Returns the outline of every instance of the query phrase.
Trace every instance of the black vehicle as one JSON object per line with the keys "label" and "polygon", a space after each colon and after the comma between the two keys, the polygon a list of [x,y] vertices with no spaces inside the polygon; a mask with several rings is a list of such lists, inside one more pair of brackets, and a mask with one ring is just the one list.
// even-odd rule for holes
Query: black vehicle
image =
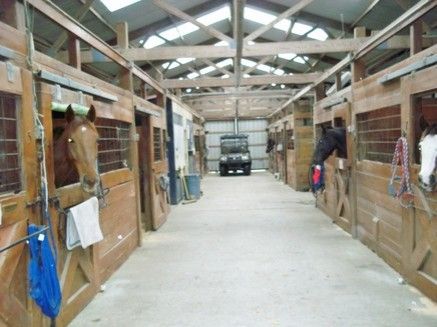
{"label": "black vehicle", "polygon": [[248,135],[238,134],[234,134],[232,135],[225,135],[220,137],[221,154],[220,156],[219,163],[220,175],[223,176],[227,175],[229,171],[237,172],[237,170],[242,170],[245,175],[250,175],[251,171],[251,158],[250,153],[248,147]]}

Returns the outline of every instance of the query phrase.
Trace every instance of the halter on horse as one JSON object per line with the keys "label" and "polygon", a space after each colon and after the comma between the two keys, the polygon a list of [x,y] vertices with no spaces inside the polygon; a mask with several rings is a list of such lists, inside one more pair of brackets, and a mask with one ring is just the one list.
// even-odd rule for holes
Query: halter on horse
{"label": "halter on horse", "polygon": [[313,159],[312,164],[310,169],[311,173],[310,183],[311,187],[313,193],[317,193],[320,190],[324,188],[324,161],[336,150],[338,151],[338,155],[342,157],[346,156],[347,152],[346,143],[346,131],[344,127],[338,127],[334,128],[330,127],[322,127],[322,134],[321,138],[317,142],[316,147],[313,155]]}
{"label": "halter on horse", "polygon": [[76,116],[70,104],[67,109],[65,116],[67,123],[62,134],[55,143],[54,148],[55,174],[56,178],[55,183],[58,187],[73,174],[78,174],[80,183],[84,191],[91,194],[96,194],[100,180],[96,165],[98,152],[97,147],[98,133],[94,123],[96,116],[95,106],[91,106],[86,117]]}
{"label": "halter on horse", "polygon": [[419,148],[421,152],[421,166],[420,171],[418,177],[419,184],[421,188],[428,192],[433,191],[436,185],[436,180],[434,172],[436,171],[437,165],[437,123],[430,126],[426,123],[427,124],[421,124],[423,131],[419,144]]}

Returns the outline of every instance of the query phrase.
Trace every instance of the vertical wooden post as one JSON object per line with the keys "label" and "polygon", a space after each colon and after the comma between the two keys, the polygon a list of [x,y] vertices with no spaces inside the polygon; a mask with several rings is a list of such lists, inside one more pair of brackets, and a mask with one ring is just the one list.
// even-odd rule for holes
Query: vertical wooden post
{"label": "vertical wooden post", "polygon": [[[351,234],[353,238],[357,238],[358,234],[357,227],[358,227],[357,216],[357,175],[357,148],[356,117],[354,113],[353,102],[354,104],[354,97],[353,84],[352,87],[351,104],[348,109],[348,113],[350,116],[350,124],[347,128],[347,135],[350,139],[351,147],[351,153],[348,153],[348,157],[350,156],[350,195],[351,217]],[[352,80],[352,84],[358,82],[364,78],[365,78],[365,66],[363,60],[356,60],[351,64]],[[354,30],[354,38],[367,36],[365,27],[356,27]]]}
{"label": "vertical wooden post", "polygon": [[0,12],[3,12],[3,19],[5,23],[19,30],[24,31],[25,29],[25,21],[24,8],[23,4],[15,0],[2,0],[0,3]]}
{"label": "vertical wooden post", "polygon": [[410,26],[410,56],[411,56],[421,51],[422,51],[422,32],[423,34],[422,22],[423,21],[419,20]]}
{"label": "vertical wooden post", "polygon": [[326,97],[326,96],[323,83],[318,85],[315,88],[315,95],[316,101],[319,101]]}
{"label": "vertical wooden post", "polygon": [[288,174],[288,161],[287,150],[288,146],[287,131],[287,121],[286,121],[284,122],[283,123],[283,159],[284,157],[283,177],[284,181],[283,179],[284,184],[287,184]]}
{"label": "vertical wooden post", "polygon": [[[352,72],[352,83],[357,82],[364,78],[365,76],[365,65],[363,61],[363,60],[358,59],[360,60],[355,60],[352,64],[351,70]],[[366,35],[366,31],[365,27],[356,27],[354,30],[354,38],[365,37]]]}
{"label": "vertical wooden post", "polygon": [[335,77],[335,81],[336,89],[337,92],[341,90],[342,85],[341,84],[341,72],[337,72],[339,73],[336,73]]}
{"label": "vertical wooden post", "polygon": [[[130,141],[130,159],[134,176],[134,181],[136,196],[137,231],[138,233],[138,246],[142,246],[143,241],[142,234],[143,236],[141,218],[141,207],[140,176],[139,168],[137,134],[135,123],[135,113],[133,100],[132,96],[131,108],[132,116],[132,123],[130,129],[131,140]],[[117,38],[117,48],[126,49],[129,43],[128,26],[127,22],[121,22],[116,24]],[[133,78],[132,71],[121,67],[120,75],[120,79],[119,83],[121,88],[129,91],[134,95]]]}
{"label": "vertical wooden post", "polygon": [[71,34],[68,37],[68,61],[69,65],[79,70],[81,70],[81,57],[80,40],[75,36]]}

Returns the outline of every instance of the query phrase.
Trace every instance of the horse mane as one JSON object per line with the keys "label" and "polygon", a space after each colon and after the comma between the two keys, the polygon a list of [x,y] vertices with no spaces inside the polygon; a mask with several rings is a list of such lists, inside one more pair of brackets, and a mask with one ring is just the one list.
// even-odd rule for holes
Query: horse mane
{"label": "horse mane", "polygon": [[425,129],[423,133],[422,138],[428,135],[437,135],[437,123],[435,123],[430,126],[429,126]]}

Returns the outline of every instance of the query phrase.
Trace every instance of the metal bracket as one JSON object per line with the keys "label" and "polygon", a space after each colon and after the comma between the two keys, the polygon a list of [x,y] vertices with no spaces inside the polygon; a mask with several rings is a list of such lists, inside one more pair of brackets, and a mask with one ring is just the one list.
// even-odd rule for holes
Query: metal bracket
{"label": "metal bracket", "polygon": [[84,95],[82,91],[79,91],[79,104],[84,105],[85,103],[84,104],[85,100]]}
{"label": "metal bracket", "polygon": [[6,63],[7,73],[8,82],[12,83],[13,82],[15,81],[15,67],[12,63],[8,62]]}
{"label": "metal bracket", "polygon": [[62,90],[60,85],[59,84],[55,84],[55,87],[53,96],[56,101],[62,101]]}

